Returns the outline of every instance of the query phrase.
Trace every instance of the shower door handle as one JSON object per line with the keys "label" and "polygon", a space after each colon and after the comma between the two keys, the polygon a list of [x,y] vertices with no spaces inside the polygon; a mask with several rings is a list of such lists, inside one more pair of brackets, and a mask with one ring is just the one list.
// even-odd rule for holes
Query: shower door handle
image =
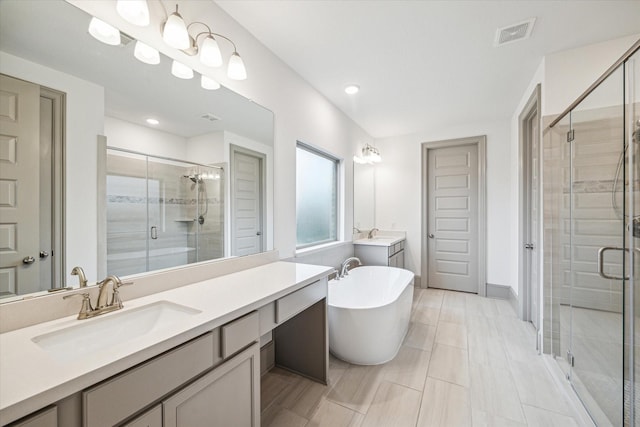
{"label": "shower door handle", "polygon": [[158,238],[157,232],[157,228],[156,226],[152,226],[150,232],[151,230],[150,236],[151,234],[151,239],[155,239],[154,240]]}
{"label": "shower door handle", "polygon": [[601,247],[598,251],[598,255],[597,270],[598,274],[603,278],[607,279],[620,280],[629,280],[629,277],[622,277],[614,276],[604,273],[604,255],[606,251],[613,250],[628,252],[628,248],[623,248],[608,246],[604,246],[606,247]]}

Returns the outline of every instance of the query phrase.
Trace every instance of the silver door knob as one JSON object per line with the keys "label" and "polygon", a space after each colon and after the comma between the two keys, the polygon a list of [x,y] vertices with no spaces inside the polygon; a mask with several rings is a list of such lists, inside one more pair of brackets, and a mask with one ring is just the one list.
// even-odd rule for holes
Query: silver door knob
{"label": "silver door knob", "polygon": [[524,247],[526,249],[530,249],[530,250],[534,249],[534,245],[529,243],[530,244],[525,244]]}
{"label": "silver door knob", "polygon": [[23,264],[25,264],[29,265],[34,263],[35,262],[35,258],[31,256],[29,256],[22,259]]}
{"label": "silver door knob", "polygon": [[433,239],[435,237],[434,234],[430,233],[428,234],[428,238]]}
{"label": "silver door knob", "polygon": [[257,236],[261,236],[262,234],[259,230],[256,234]]}
{"label": "silver door knob", "polygon": [[42,259],[47,258],[49,255],[50,254],[46,251],[40,251],[39,256]]}

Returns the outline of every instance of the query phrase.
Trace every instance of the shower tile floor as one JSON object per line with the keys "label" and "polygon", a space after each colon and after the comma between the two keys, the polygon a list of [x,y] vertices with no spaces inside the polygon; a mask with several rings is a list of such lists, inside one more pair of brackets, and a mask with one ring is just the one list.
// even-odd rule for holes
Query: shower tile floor
{"label": "shower tile floor", "polygon": [[266,427],[307,426],[447,426],[579,426],[582,419],[573,409],[535,349],[535,331],[530,324],[520,321],[507,301],[483,298],[476,295],[432,289],[415,289],[410,328],[399,353],[393,361],[381,366],[356,366],[331,357],[328,387],[275,367],[263,376],[261,389],[262,425]]}

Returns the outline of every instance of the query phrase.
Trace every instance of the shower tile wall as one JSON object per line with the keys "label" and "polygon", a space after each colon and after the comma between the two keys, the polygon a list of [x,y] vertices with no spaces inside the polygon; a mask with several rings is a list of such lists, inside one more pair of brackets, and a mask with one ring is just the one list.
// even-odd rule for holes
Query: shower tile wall
{"label": "shower tile wall", "polygon": [[[622,225],[621,218],[622,212],[615,213],[612,204],[612,192],[616,170],[624,136],[616,111],[611,114],[614,118],[572,124],[576,137],[573,156],[574,230],[573,253],[573,266],[574,282],[571,297],[573,306],[622,313],[622,281],[602,279],[597,272],[598,249],[605,246],[622,247],[621,235]],[[570,196],[568,184],[564,189],[563,205],[565,212],[562,217],[566,220],[564,253],[565,295],[569,295],[570,274],[569,263],[571,255],[568,239],[569,223]],[[617,276],[621,276],[622,264],[621,252],[608,251],[605,261],[605,272]],[[616,196],[618,204],[622,210],[622,182],[619,181]],[[566,167],[563,172],[568,175],[570,171]],[[569,183],[569,175],[563,181]]]}

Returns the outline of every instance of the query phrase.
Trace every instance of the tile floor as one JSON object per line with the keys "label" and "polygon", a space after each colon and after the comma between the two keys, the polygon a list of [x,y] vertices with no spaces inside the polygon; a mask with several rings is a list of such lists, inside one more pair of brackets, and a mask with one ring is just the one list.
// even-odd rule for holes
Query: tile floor
{"label": "tile floor", "polygon": [[409,332],[399,353],[392,362],[378,366],[355,366],[331,357],[329,386],[324,386],[275,367],[263,377],[261,394],[262,426],[309,426],[447,426],[578,426],[580,419],[555,383],[544,362],[535,350],[535,333],[532,326],[518,320],[511,306],[505,301],[483,298],[475,295],[431,289],[416,289]]}

